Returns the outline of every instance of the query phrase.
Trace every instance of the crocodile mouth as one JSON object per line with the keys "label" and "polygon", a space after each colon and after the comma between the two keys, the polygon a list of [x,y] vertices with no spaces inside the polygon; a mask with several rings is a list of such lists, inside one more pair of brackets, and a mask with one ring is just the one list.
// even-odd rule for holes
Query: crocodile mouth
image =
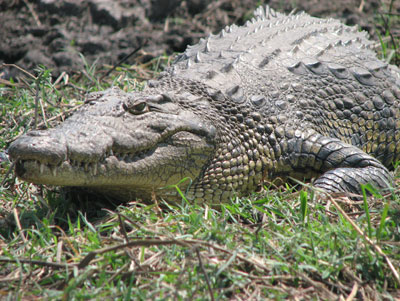
{"label": "crocodile mouth", "polygon": [[[68,160],[56,165],[47,163],[32,159],[19,159],[16,163],[15,169],[17,176],[26,180],[35,179],[40,182],[40,178],[47,179],[50,177],[54,178],[55,185],[57,185],[57,177],[61,177],[62,173],[66,171],[74,172],[76,174],[85,174],[94,177],[107,166],[108,160],[117,161],[120,163],[131,164],[150,156],[150,154],[155,150],[150,150],[136,154],[120,153],[114,152],[111,150],[104,157],[104,159],[96,162],[90,162],[74,160]],[[62,184],[66,184],[64,179]],[[54,182],[52,180],[45,182]]]}
{"label": "crocodile mouth", "polygon": [[[184,131],[176,133],[165,140],[138,151],[122,151],[111,148],[107,151],[96,161],[73,160],[68,154],[62,162],[56,164],[47,162],[45,159],[15,158],[15,171],[17,176],[22,179],[37,184],[42,184],[62,186],[109,186],[126,187],[165,186],[170,180],[178,182],[186,176],[195,177],[199,167],[195,165],[208,159],[209,155],[214,149],[214,145],[209,144],[206,138]],[[160,176],[159,171],[164,171],[164,175]]]}
{"label": "crocodile mouth", "polygon": [[134,153],[120,152],[114,151],[111,149],[107,152],[106,152],[102,159],[96,162],[91,162],[69,159],[56,165],[48,163],[42,162],[40,160],[30,159],[17,159],[15,170],[16,169],[17,176],[23,177],[27,170],[34,170],[40,174],[50,174],[54,177],[57,177],[57,170],[61,170],[62,168],[69,167],[73,169],[77,172],[82,172],[91,174],[92,176],[96,176],[102,165],[104,166],[107,164],[107,160],[109,160],[113,157],[117,159],[120,162],[124,162],[127,164],[133,163],[151,156],[154,151],[154,149],[145,150],[140,152]]}

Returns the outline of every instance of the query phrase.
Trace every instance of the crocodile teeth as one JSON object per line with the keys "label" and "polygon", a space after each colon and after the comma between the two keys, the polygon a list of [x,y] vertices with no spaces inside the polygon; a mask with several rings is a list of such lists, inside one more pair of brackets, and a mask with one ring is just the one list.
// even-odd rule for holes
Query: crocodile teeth
{"label": "crocodile teeth", "polygon": [[97,163],[94,163],[93,166],[92,171],[94,177],[97,173]]}
{"label": "crocodile teeth", "polygon": [[84,164],[84,169],[87,173],[89,170],[89,163],[87,162],[85,163]]}
{"label": "crocodile teeth", "polygon": [[40,163],[40,174],[43,174],[45,165],[44,163]]}
{"label": "crocodile teeth", "polygon": [[55,166],[51,167],[50,168],[53,176],[56,177],[57,173],[57,167]]}

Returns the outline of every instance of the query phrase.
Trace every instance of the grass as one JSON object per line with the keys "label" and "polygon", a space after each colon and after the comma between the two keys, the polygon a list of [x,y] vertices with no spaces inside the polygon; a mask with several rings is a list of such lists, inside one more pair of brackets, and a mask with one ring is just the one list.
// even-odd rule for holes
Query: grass
{"label": "grass", "polygon": [[382,1],[382,5],[381,12],[375,16],[376,21],[375,23],[379,40],[379,47],[377,49],[381,56],[381,59],[389,63],[400,65],[400,56],[399,45],[398,32],[396,33],[394,29],[399,28],[400,22],[399,15],[394,12],[394,7],[395,1],[391,0],[389,1]]}
{"label": "grass", "polygon": [[[80,196],[76,200],[63,190],[24,183],[7,172],[11,163],[1,162],[0,169],[3,181],[0,191],[0,298],[7,300],[20,300],[41,298],[58,300],[105,299],[129,300],[133,299],[176,300],[277,299],[370,299],[393,300],[400,297],[400,283],[398,277],[400,262],[400,194],[397,188],[390,195],[382,196],[376,193],[359,201],[351,201],[347,198],[320,196],[306,185],[302,190],[289,186],[279,189],[266,189],[246,199],[234,199],[217,210],[205,205],[194,205],[184,199],[174,205],[159,202],[148,205],[136,202],[114,205],[92,197]],[[170,57],[161,57],[141,66],[124,66],[116,68],[109,76],[102,78],[104,69],[84,62],[82,71],[71,77],[65,74],[54,80],[47,68],[39,67],[36,72],[17,83],[10,82],[0,85],[0,152],[5,150],[10,142],[31,128],[37,127],[54,126],[79,107],[86,94],[115,85],[125,90],[141,89],[140,79],[147,79],[169,64]],[[395,188],[400,186],[397,171]]]}
{"label": "grass", "polygon": [[[354,289],[360,297],[393,299],[399,286],[385,259],[373,248],[378,245],[396,268],[400,264],[399,201],[379,198],[370,201],[369,220],[363,209],[363,201],[358,204],[343,200],[351,209],[351,220],[366,232],[371,222],[371,236],[360,235],[348,220],[349,213],[344,215],[333,206],[310,200],[307,191],[296,192],[286,191],[268,191],[248,199],[236,199],[217,210],[184,202],[178,205],[128,203],[106,211],[103,217],[88,217],[88,212],[80,211],[74,215],[58,211],[63,200],[55,198],[46,190],[43,195],[56,204],[34,202],[34,195],[20,196],[11,204],[10,213],[16,212],[11,218],[17,226],[2,230],[0,259],[0,294],[11,299],[40,297],[60,299],[93,299],[114,298],[129,299],[133,297],[140,299],[208,299],[211,293],[216,300],[267,297],[272,299],[289,297],[330,299],[349,296]],[[26,188],[26,183],[16,183]],[[169,208],[161,210],[161,205]]]}

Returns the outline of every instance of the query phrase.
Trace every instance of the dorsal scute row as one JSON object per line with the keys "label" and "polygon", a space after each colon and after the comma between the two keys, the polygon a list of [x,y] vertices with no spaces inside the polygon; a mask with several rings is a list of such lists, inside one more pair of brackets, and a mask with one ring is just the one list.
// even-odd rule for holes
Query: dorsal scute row
{"label": "dorsal scute row", "polygon": [[[365,32],[359,32],[356,26],[352,27],[341,24],[339,20],[314,18],[304,13],[287,15],[277,13],[269,8],[260,7],[254,13],[255,17],[241,27],[234,25],[225,27],[220,33],[215,35],[211,34],[205,39],[201,39],[199,43],[189,47],[184,53],[177,57],[176,62],[169,71],[170,75],[193,80],[204,84],[209,87],[223,92],[227,99],[231,99],[235,103],[242,103],[249,100],[252,105],[259,108],[271,104],[269,97],[257,88],[262,78],[264,87],[274,86],[277,78],[294,75],[307,76],[311,74],[321,76],[332,75],[339,80],[344,79],[356,80],[363,85],[373,85],[377,77],[384,76],[387,68],[386,64],[380,64],[371,48],[372,42],[368,41]],[[258,83],[253,83],[257,77]]]}
{"label": "dorsal scute row", "polygon": [[201,39],[199,43],[188,47],[184,53],[178,56],[175,62],[177,72],[186,73],[190,76],[196,73],[206,73],[211,69],[224,72],[230,71],[232,66],[240,60],[252,63],[256,66],[265,63],[265,57],[278,49],[283,57],[317,56],[329,60],[330,53],[335,54],[335,47],[352,46],[362,49],[370,47],[370,43],[363,34],[359,33],[357,27],[350,27],[342,25],[339,21],[331,19],[326,20],[314,18],[306,14],[286,15],[276,13],[270,9],[261,7],[256,10],[256,17],[252,21],[248,21],[246,26],[239,27],[234,25],[228,26],[216,35],[211,34],[205,39]]}

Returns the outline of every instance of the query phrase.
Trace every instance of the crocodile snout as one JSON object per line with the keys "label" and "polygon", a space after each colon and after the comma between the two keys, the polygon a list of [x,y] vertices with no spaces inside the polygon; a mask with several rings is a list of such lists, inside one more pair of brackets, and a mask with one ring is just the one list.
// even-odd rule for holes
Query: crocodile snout
{"label": "crocodile snout", "polygon": [[12,161],[25,160],[35,160],[46,164],[57,165],[66,160],[67,154],[67,145],[64,136],[51,131],[41,131],[38,130],[30,132],[13,142],[10,146],[8,152]]}

